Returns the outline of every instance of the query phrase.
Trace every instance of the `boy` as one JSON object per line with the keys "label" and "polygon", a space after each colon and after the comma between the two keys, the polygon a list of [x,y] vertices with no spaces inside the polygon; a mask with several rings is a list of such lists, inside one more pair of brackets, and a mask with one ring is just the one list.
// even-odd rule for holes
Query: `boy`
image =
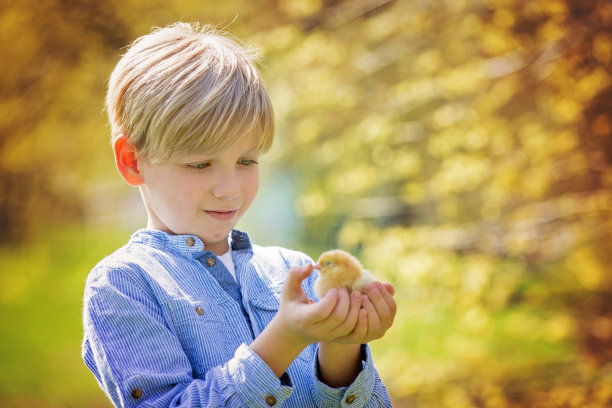
{"label": "boy", "polygon": [[232,229],[254,199],[258,188],[258,157],[271,147],[274,126],[272,108],[250,54],[233,41],[211,29],[179,23],[139,38],[120,60],[110,78],[107,102],[117,169],[128,184],[139,188],[148,216],[147,228],[135,232],[127,244],[97,264],[87,279],[84,300],[83,360],[116,406],[178,407],[241,407],[390,406],[387,393],[374,367],[367,342],[382,336],[392,323],[396,309],[391,285],[371,284],[365,294],[333,289],[315,303],[311,301],[316,274],[310,258],[300,253],[277,247],[266,248],[253,245],[246,233]]}

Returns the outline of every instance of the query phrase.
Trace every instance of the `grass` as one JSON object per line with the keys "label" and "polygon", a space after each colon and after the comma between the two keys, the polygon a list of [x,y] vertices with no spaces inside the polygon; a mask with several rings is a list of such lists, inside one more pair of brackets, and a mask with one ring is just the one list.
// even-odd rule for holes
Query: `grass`
{"label": "grass", "polygon": [[82,337],[81,312],[82,296],[85,279],[90,269],[105,255],[111,252],[127,240],[129,234],[115,231],[96,231],[75,227],[51,232],[37,238],[32,242],[16,248],[5,248],[0,251],[0,307],[2,322],[0,329],[0,359],[2,363],[0,374],[0,406],[43,407],[110,407],[109,403],[81,359],[80,345]]}

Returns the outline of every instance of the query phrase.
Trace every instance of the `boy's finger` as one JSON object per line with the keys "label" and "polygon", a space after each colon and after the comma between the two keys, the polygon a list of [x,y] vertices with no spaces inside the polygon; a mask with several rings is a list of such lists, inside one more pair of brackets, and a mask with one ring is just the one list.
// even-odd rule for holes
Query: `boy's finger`
{"label": "boy's finger", "polygon": [[382,317],[391,316],[390,308],[384,295],[385,294],[389,295],[389,293],[384,289],[380,283],[375,283],[367,286],[367,292],[369,299],[373,304],[379,316]]}
{"label": "boy's finger", "polygon": [[365,308],[359,310],[358,320],[356,326],[351,334],[352,338],[360,342],[365,342],[368,332],[368,313]]}
{"label": "boy's finger", "polygon": [[393,285],[390,283],[387,282],[383,283],[384,288],[389,292],[392,297],[395,293],[395,290]]}
{"label": "boy's finger", "polygon": [[303,290],[301,286],[303,280],[311,274],[312,270],[312,265],[308,264],[309,265],[304,265],[292,267],[287,274],[287,278],[283,287],[283,292],[291,298],[295,297],[295,294],[301,293]]}
{"label": "boy's finger", "polygon": [[381,326],[377,311],[374,305],[368,296],[369,295],[364,295],[363,301],[365,308],[367,312],[368,320],[368,325],[367,338],[371,340],[375,339],[379,337],[380,326]]}
{"label": "boy's finger", "polygon": [[362,296],[360,292],[354,291],[351,295],[351,302],[347,317],[338,328],[341,331],[340,336],[344,336],[352,332],[355,328],[358,322],[359,317],[361,308],[361,302]]}
{"label": "boy's finger", "polygon": [[[342,332],[341,327],[344,323],[348,317],[351,306],[351,299],[349,294],[346,288],[343,287],[338,289],[338,300],[335,308],[327,320],[324,324],[330,330],[340,329]],[[349,331],[345,331],[344,333],[338,335],[344,335]]]}
{"label": "boy's finger", "polygon": [[392,295],[383,287],[379,287],[378,293],[380,294],[380,298],[378,299],[378,303],[374,302],[376,308],[379,314],[381,326],[384,330],[388,329],[392,325],[396,312],[396,303]]}
{"label": "boy's finger", "polygon": [[334,311],[339,300],[338,291],[336,288],[332,288],[326,293],[324,297],[317,302],[309,306],[309,317],[308,322],[312,324],[318,323],[323,321],[327,319],[332,313]]}
{"label": "boy's finger", "polygon": [[391,320],[393,319],[396,313],[397,307],[395,300],[393,297],[393,293],[383,290],[381,290],[381,293],[384,300],[385,300],[390,312]]}

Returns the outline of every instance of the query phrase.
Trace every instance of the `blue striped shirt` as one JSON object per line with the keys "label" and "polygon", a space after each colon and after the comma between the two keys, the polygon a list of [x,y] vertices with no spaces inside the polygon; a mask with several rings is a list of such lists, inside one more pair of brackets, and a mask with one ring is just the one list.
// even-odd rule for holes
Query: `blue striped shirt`
{"label": "blue striped shirt", "polygon": [[[140,230],[135,233],[127,244],[100,262],[88,276],[84,297],[84,338],[82,346],[83,359],[94,374],[99,384],[116,406],[125,407],[342,407],[373,407],[390,406],[388,394],[375,369],[368,345],[362,346],[362,371],[349,387],[331,388],[322,383],[317,376],[317,343],[306,347],[279,380],[271,370],[248,346],[261,332],[277,312],[285,275],[290,267],[313,262],[307,255],[278,247],[263,247],[252,244],[247,234],[236,230],[232,231],[232,255],[241,298],[241,303],[228,294],[213,277],[214,268],[226,268],[212,252],[208,251],[197,237],[189,235],[174,235],[154,230]],[[305,280],[303,286],[308,296],[313,298],[314,274]]]}

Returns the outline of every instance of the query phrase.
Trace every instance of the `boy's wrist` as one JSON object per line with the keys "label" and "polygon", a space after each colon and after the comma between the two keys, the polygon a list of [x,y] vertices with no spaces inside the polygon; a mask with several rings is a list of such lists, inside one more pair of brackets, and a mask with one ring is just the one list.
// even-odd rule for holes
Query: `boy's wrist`
{"label": "boy's wrist", "polygon": [[321,381],[331,387],[336,388],[350,385],[362,370],[362,344],[346,344],[330,342],[320,342],[318,353],[318,374]]}
{"label": "boy's wrist", "polygon": [[294,332],[282,322],[281,317],[277,314],[271,321],[266,329],[270,330],[272,336],[280,341],[281,344],[286,348],[300,350],[297,354],[310,344],[314,343],[314,341],[309,341],[304,337]]}
{"label": "boy's wrist", "polygon": [[308,344],[303,342],[298,341],[291,335],[289,331],[280,324],[279,320],[275,317],[253,342],[251,343],[250,347],[272,370],[279,379],[294,360]]}
{"label": "boy's wrist", "polygon": [[323,352],[327,353],[331,355],[353,353],[360,352],[362,344],[356,343],[339,343],[332,341],[319,342],[319,349]]}

